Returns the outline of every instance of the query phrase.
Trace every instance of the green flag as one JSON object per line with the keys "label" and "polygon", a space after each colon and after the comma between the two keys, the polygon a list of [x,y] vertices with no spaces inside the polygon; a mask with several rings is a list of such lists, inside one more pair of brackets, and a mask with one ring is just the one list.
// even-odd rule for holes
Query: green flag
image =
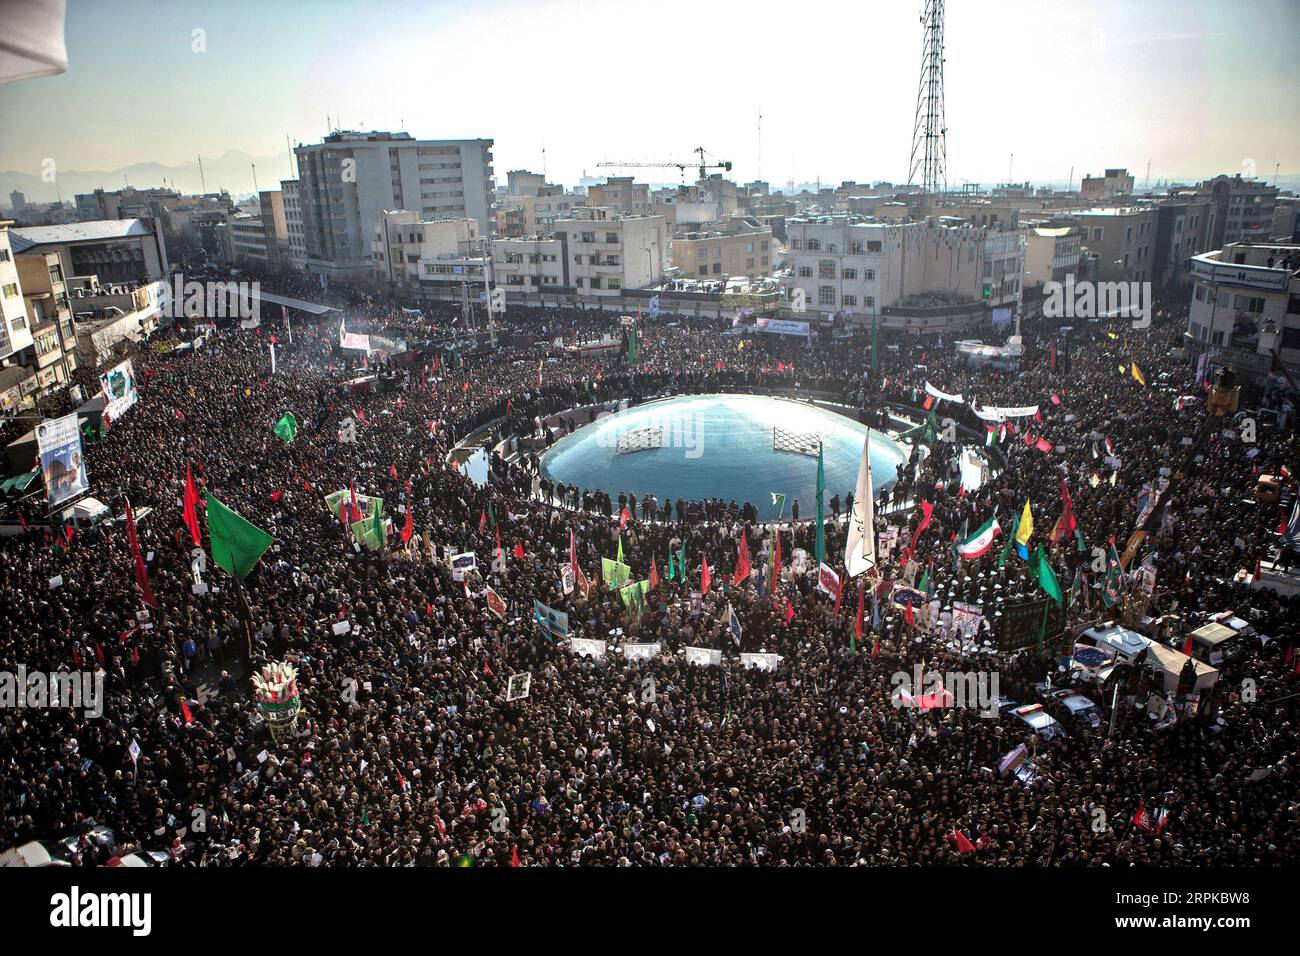
{"label": "green flag", "polygon": [[273,538],[230,509],[211,494],[206,494],[207,521],[211,542],[211,550],[214,563],[241,579],[247,576],[273,542]]}
{"label": "green flag", "polygon": [[927,569],[923,574],[918,586],[917,584],[917,589],[929,597],[930,575],[929,567]]}
{"label": "green flag", "polygon": [[381,548],[386,546],[386,525],[382,516],[382,512],[380,508],[376,508],[373,517],[372,530]]}
{"label": "green flag", "polygon": [[1007,536],[1005,545],[999,557],[998,565],[999,569],[1004,567],[1015,545],[1019,524],[1019,517],[1014,515],[1012,526],[1010,532]]}
{"label": "green flag", "polygon": [[298,431],[298,423],[293,413],[286,411],[274,428],[274,433],[287,444],[294,440]]}
{"label": "green flag", "polygon": [[825,479],[823,454],[820,444],[819,449],[816,492],[816,522],[815,553],[818,566],[825,560],[825,543],[824,510],[823,500],[825,492]]}
{"label": "green flag", "polygon": [[621,564],[623,563],[623,548],[621,538],[621,533],[618,536],[618,545],[616,559],[616,563]]}
{"label": "green flag", "polygon": [[778,521],[783,514],[784,507],[787,496],[785,493],[780,493],[772,492],[771,494],[773,506],[778,508]]}
{"label": "green flag", "polygon": [[1040,588],[1057,604],[1061,605],[1063,596],[1058,579],[1049,562],[1040,543],[1035,554],[1035,560],[1037,565],[1036,574]]}
{"label": "green flag", "polygon": [[667,579],[672,582],[675,578],[674,555],[669,542],[667,549],[668,549],[668,554]]}
{"label": "green flag", "polygon": [[686,584],[687,574],[686,551],[686,541],[684,536],[681,541],[678,565],[679,567],[682,583]]}
{"label": "green flag", "polygon": [[1080,528],[1076,525],[1074,532],[1076,543],[1076,548],[1078,553],[1086,553],[1087,549],[1085,541]]}

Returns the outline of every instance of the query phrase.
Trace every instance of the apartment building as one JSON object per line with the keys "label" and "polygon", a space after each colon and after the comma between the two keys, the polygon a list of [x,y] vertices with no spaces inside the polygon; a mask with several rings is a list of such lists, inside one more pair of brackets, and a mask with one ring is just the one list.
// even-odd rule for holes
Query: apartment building
{"label": "apartment building", "polygon": [[17,267],[11,242],[10,228],[13,224],[12,220],[0,220],[0,319],[0,361],[8,361],[10,356],[32,345],[32,336],[26,313]]}
{"label": "apartment building", "polygon": [[880,222],[847,216],[798,217],[787,221],[788,259],[792,267],[792,291],[799,290],[805,310],[829,317],[839,312],[860,316],[888,314],[889,309],[902,309],[900,325],[929,328],[942,327],[945,322],[931,323],[925,312],[959,306],[965,322],[971,314],[986,317],[989,309],[1016,304],[1021,291],[1026,241],[1023,230],[978,228],[957,220],[929,220],[922,222]]}
{"label": "apartment building", "polygon": [[454,218],[475,218],[480,235],[489,235],[495,223],[491,139],[459,140],[415,140],[409,133],[339,131],[326,136],[322,143],[296,146],[307,270],[338,280],[369,278],[373,271],[371,242],[384,210],[411,210],[427,221]]}
{"label": "apartment building", "polygon": [[648,185],[634,183],[634,177],[609,177],[606,183],[589,186],[585,203],[589,206],[606,208],[613,216],[649,216],[653,211]]}
{"label": "apartment building", "polygon": [[509,170],[507,174],[507,196],[513,197],[528,196],[537,196],[540,190],[546,186],[544,175],[524,170]]}
{"label": "apartment building", "polygon": [[579,295],[619,295],[622,289],[647,288],[661,283],[668,260],[669,238],[666,224],[662,216],[617,216],[610,208],[582,207],[576,211],[578,218],[555,223],[555,236],[560,242],[571,283]]}
{"label": "apartment building", "polygon": [[1300,369],[1300,245],[1281,243],[1264,244],[1240,242],[1194,257],[1191,265],[1192,289],[1186,341],[1193,359],[1208,352],[1210,364],[1230,366],[1246,378],[1258,380],[1274,372],[1281,361],[1293,374]]}
{"label": "apartment building", "polygon": [[283,205],[288,265],[295,270],[302,271],[306,266],[306,248],[301,205],[301,181],[296,179],[280,181]]}
{"label": "apartment building", "polygon": [[1220,249],[1227,245],[1245,240],[1266,240],[1272,237],[1274,212],[1278,194],[1277,188],[1259,180],[1245,179],[1239,174],[1232,176],[1222,175],[1204,181],[1195,189],[1199,195],[1208,198],[1212,206],[1207,248]]}
{"label": "apartment building", "polygon": [[1105,169],[1103,176],[1097,177],[1085,174],[1081,182],[1080,194],[1083,199],[1092,202],[1105,202],[1113,199],[1132,195],[1135,181],[1133,176],[1124,168]]}
{"label": "apartment building", "polygon": [[37,392],[71,384],[73,372],[76,368],[76,332],[59,256],[53,252],[31,252],[16,257],[18,275],[32,340],[30,360],[25,362],[35,371]]}
{"label": "apartment building", "polygon": [[[422,220],[417,212],[406,210],[382,212],[372,240],[373,277],[402,286],[416,285],[426,273],[425,266],[471,254],[467,247],[480,239],[478,220],[467,218]],[[440,274],[429,269],[428,276]],[[482,255],[480,248],[472,257]]]}
{"label": "apartment building", "polygon": [[1154,281],[1156,265],[1157,210],[1149,205],[1092,209],[1074,213],[1072,218],[1079,225],[1082,252],[1087,261],[1086,275],[1090,279],[1104,282],[1121,281]]}
{"label": "apartment building", "polygon": [[679,232],[672,238],[671,251],[672,264],[686,277],[740,276],[758,277],[771,274],[773,263],[773,236],[770,228],[749,217],[734,217],[718,228],[696,231]]}
{"label": "apartment building", "polygon": [[556,238],[542,238],[520,239],[494,239],[491,245],[493,265],[492,271],[497,285],[512,293],[536,294],[571,291],[563,240]]}
{"label": "apartment building", "polygon": [[234,261],[235,265],[265,270],[271,267],[274,250],[273,243],[268,245],[267,230],[266,225],[261,215],[246,211],[241,211],[230,217],[230,232]]}
{"label": "apartment building", "polygon": [[1026,240],[1024,283],[1026,289],[1041,289],[1046,282],[1064,282],[1067,275],[1078,275],[1081,249],[1081,231],[1076,225],[1027,225]]}

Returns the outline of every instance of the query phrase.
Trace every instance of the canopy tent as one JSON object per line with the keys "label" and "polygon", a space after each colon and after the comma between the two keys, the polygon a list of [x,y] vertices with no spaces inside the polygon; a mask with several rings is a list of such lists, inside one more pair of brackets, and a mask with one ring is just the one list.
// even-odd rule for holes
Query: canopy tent
{"label": "canopy tent", "polygon": [[263,303],[268,305],[281,306],[305,312],[316,316],[338,313],[339,309],[302,300],[264,292],[253,288],[248,297],[252,302]]}

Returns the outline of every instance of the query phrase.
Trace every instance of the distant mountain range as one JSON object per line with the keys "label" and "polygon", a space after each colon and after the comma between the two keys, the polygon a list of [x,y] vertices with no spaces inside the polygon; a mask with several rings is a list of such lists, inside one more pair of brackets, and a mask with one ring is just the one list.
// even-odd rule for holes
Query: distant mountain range
{"label": "distant mountain range", "polygon": [[88,193],[99,187],[111,192],[127,185],[137,188],[168,187],[189,194],[201,193],[205,182],[208,193],[224,188],[234,196],[254,193],[254,164],[257,184],[261,189],[277,189],[281,180],[290,177],[290,157],[287,151],[270,156],[254,157],[236,149],[217,157],[202,157],[203,173],[201,178],[197,160],[174,166],[153,162],[138,163],[108,171],[57,170],[57,183],[42,182],[40,171],[0,171],[0,204],[8,208],[10,191],[22,191],[28,202],[39,203],[54,202],[60,198],[74,205],[76,193]]}

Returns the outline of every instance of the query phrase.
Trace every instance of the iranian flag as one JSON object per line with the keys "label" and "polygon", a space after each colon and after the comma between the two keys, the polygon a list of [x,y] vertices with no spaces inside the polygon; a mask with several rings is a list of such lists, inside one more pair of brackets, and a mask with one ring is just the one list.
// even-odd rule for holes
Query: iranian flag
{"label": "iranian flag", "polygon": [[996,517],[992,517],[971,536],[957,545],[957,549],[960,557],[968,560],[978,558],[988,553],[1001,530]]}

